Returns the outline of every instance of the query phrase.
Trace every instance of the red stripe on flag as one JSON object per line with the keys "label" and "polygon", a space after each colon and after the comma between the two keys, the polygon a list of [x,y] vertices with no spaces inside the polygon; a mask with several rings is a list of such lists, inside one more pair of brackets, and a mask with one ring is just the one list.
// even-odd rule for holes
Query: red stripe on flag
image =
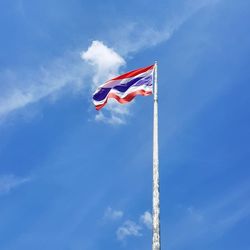
{"label": "red stripe on flag", "polygon": [[113,80],[121,80],[121,79],[133,77],[137,75],[145,72],[154,68],[154,65],[153,65],[146,67],[137,69],[126,73],[116,77],[112,79],[111,78],[111,82]]}
{"label": "red stripe on flag", "polygon": [[105,106],[109,98],[113,98],[117,100],[119,103],[123,104],[127,103],[131,101],[138,95],[147,96],[152,94],[152,91],[138,90],[133,92],[132,92],[126,96],[127,97],[122,98],[117,95],[113,93],[108,94],[106,101],[102,104],[100,105],[96,105],[96,110],[100,110],[101,108]]}

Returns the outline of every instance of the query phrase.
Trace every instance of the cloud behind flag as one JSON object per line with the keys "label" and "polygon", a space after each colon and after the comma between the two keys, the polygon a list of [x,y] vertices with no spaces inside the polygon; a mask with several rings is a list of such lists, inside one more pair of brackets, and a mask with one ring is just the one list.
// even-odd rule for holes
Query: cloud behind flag
{"label": "cloud behind flag", "polygon": [[140,95],[147,96],[153,94],[153,80],[154,64],[146,67],[137,69],[116,77],[106,82],[97,89],[93,95],[93,102],[97,110],[99,110],[107,104],[109,98],[114,98],[119,102],[123,104],[131,101],[136,95]]}

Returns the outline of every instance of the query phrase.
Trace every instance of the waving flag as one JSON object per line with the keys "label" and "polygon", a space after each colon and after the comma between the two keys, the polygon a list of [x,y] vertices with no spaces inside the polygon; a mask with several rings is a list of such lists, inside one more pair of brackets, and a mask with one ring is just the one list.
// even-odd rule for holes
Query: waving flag
{"label": "waving flag", "polygon": [[100,110],[107,103],[109,98],[115,98],[118,102],[122,103],[126,103],[131,101],[136,95],[140,95],[144,96],[151,95],[153,91],[153,73],[155,64],[150,66],[146,67],[135,70],[116,77],[106,82],[98,88],[95,92],[93,96],[93,102],[96,108],[96,110]]}

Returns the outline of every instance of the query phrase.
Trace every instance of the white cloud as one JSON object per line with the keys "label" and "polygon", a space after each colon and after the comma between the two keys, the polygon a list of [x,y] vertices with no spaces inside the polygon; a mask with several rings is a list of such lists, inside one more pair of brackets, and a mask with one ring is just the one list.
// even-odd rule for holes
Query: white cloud
{"label": "white cloud", "polygon": [[[114,125],[121,125],[126,123],[124,118],[122,118],[114,114],[111,113],[115,113],[111,110],[111,112],[106,112],[105,116],[103,111],[99,111],[95,117],[95,121],[99,122],[103,122],[107,124]],[[109,107],[108,110],[110,110]]]}
{"label": "white cloud", "polygon": [[32,179],[28,178],[25,178],[19,177],[12,175],[4,175],[0,176],[0,194],[4,194],[8,193],[19,186],[30,181]]}
{"label": "white cloud", "polygon": [[152,227],[152,216],[150,212],[146,211],[145,210],[144,215],[143,213],[140,217],[141,224],[142,223],[149,229],[153,228]]}
{"label": "white cloud", "polygon": [[[81,56],[83,60],[84,60],[93,66],[95,72],[93,78],[93,83],[92,88],[93,90],[98,86],[105,82],[107,80],[119,74],[120,68],[125,65],[125,60],[113,49],[106,46],[103,42],[99,41],[93,41],[87,50],[82,52]],[[95,118],[96,121],[102,122],[114,125],[120,125],[125,123],[127,117],[130,113],[129,108],[131,104],[122,105],[115,100],[110,99],[108,103],[103,111],[99,111]]]}
{"label": "white cloud", "polygon": [[130,108],[134,102],[133,100],[132,102],[125,104],[121,104],[116,101],[117,100],[111,99],[110,98],[108,105],[106,105],[104,110],[99,111],[95,118],[96,121],[100,121],[111,125],[121,125],[126,123],[126,118],[131,115],[130,110]]}
{"label": "white cloud", "polygon": [[123,211],[119,210],[112,209],[111,207],[108,207],[105,212],[104,217],[106,219],[112,220],[116,220],[122,218],[123,216]]}
{"label": "white cloud", "polygon": [[148,229],[151,229],[152,227],[152,216],[150,212],[146,211],[139,217],[139,221],[138,223],[131,220],[127,220],[116,230],[117,239],[122,241],[126,239],[128,236],[132,236],[137,237],[142,236],[142,232],[145,227]]}
{"label": "white cloud", "polygon": [[134,236],[138,237],[143,235],[141,233],[140,231],[142,230],[141,226],[130,220],[126,220],[123,225],[117,229],[116,233],[118,241],[119,240],[124,240],[129,236]]}
{"label": "white cloud", "polygon": [[84,60],[94,66],[95,73],[93,78],[94,88],[97,86],[101,85],[105,81],[113,77],[119,73],[119,71],[120,67],[125,65],[125,60],[116,52],[111,48],[107,47],[102,41],[93,41],[92,43],[86,51],[83,51],[81,55],[83,60]]}

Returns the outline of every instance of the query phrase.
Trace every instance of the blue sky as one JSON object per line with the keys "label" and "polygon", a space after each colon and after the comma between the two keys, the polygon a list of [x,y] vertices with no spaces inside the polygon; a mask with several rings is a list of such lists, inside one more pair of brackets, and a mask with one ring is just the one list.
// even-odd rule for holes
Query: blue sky
{"label": "blue sky", "polygon": [[250,26],[249,1],[213,0],[153,1],[149,0],[107,1],[94,0],[90,1],[60,1],[2,0],[0,4],[0,174],[0,250],[23,250],[58,249],[62,250],[151,249],[152,133],[152,97],[139,97],[129,105],[119,105],[112,101],[100,112],[96,112],[91,102],[91,96],[96,86],[114,75],[152,64],[157,59],[159,67],[159,112],[162,249],[177,250],[249,250],[250,210],[250,172],[249,168],[250,142],[250,85]]}

